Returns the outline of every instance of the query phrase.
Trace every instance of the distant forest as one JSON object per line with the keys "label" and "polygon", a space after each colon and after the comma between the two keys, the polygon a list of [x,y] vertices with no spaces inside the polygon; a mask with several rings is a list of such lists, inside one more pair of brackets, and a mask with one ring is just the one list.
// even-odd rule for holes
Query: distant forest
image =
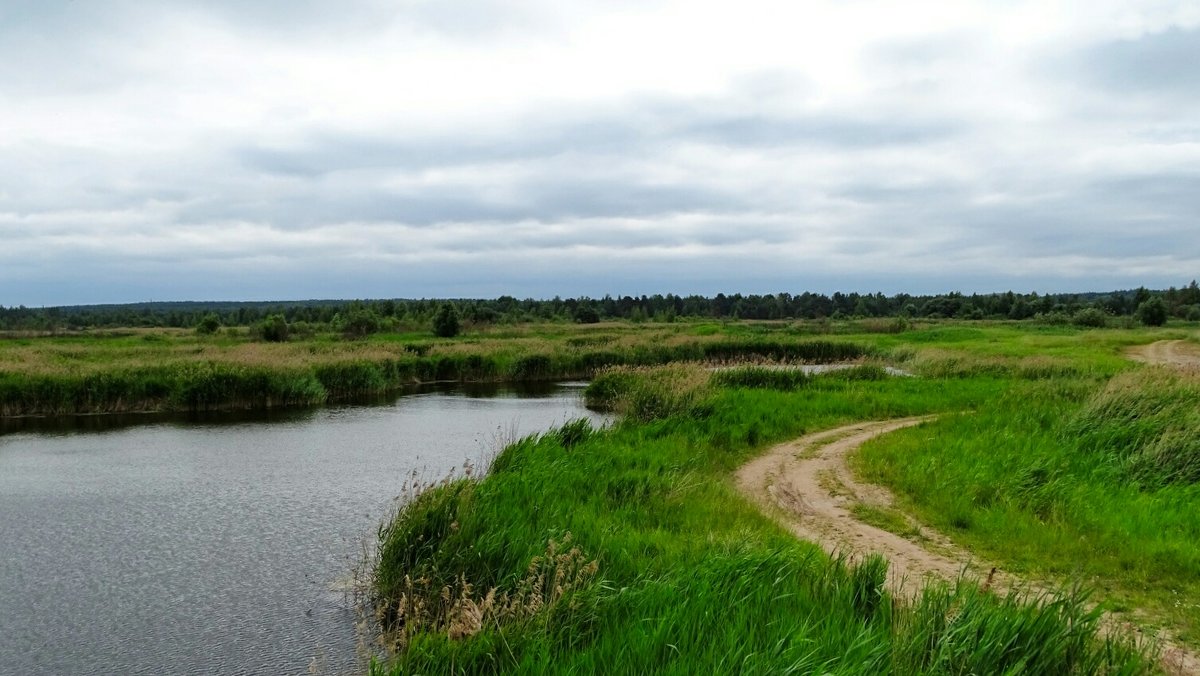
{"label": "distant forest", "polygon": [[1160,316],[1200,321],[1200,288],[1195,280],[1185,287],[1154,291],[1143,288],[1103,293],[1057,294],[1017,293],[928,295],[836,293],[828,295],[814,293],[749,295],[683,296],[673,294],[590,298],[518,299],[507,295],[494,299],[449,299],[325,300],[263,302],[156,302],[33,308],[0,306],[0,330],[52,332],[100,328],[137,327],[198,327],[204,320],[224,326],[252,326],[274,315],[282,315],[288,324],[315,329],[344,326],[352,318],[395,330],[427,328],[440,308],[448,302],[466,325],[509,324],[552,321],[592,323],[609,320],[669,322],[684,318],[776,320],[792,319],[925,318],[1041,320],[1053,323],[1103,325],[1108,318],[1141,316],[1148,308]]}

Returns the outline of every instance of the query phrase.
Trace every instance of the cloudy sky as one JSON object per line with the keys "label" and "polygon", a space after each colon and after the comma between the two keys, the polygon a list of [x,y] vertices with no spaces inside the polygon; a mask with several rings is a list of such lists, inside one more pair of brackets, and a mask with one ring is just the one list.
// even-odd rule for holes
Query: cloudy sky
{"label": "cloudy sky", "polygon": [[268,0],[0,0],[0,305],[39,305],[152,300],[574,295],[804,291],[1074,291],[1185,284],[1200,273],[1200,2],[877,2],[501,0]]}

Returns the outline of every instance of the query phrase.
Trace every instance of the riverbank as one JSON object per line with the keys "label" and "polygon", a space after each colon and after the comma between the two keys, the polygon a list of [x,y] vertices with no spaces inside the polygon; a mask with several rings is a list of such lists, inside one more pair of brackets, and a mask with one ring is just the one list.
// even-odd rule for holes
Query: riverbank
{"label": "riverbank", "polygon": [[0,417],[171,411],[198,411],[277,408],[356,400],[417,385],[439,382],[514,383],[588,378],[601,369],[616,365],[653,365],[684,361],[714,363],[765,361],[794,363],[843,361],[862,358],[875,351],[868,346],[844,339],[827,339],[797,331],[763,331],[751,325],[724,327],[708,324],[579,327],[572,325],[546,325],[535,331],[484,333],[440,340],[411,334],[381,335],[362,340],[345,340],[337,336],[320,336],[283,343],[262,343],[242,334],[208,337],[175,331],[0,339]]}
{"label": "riverbank", "polygon": [[933,588],[915,604],[893,595],[885,587],[887,567],[881,559],[854,561],[828,558],[817,546],[791,538],[738,495],[728,476],[763,442],[837,424],[870,408],[904,416],[951,405],[928,385],[874,397],[859,383],[821,379],[807,390],[806,405],[777,390],[731,390],[693,399],[663,419],[626,426],[608,434],[549,435],[508,448],[483,481],[455,480],[424,492],[385,532],[377,581],[384,617],[396,627],[385,637],[396,653],[374,673],[422,673],[453,664],[452,673],[501,672],[548,664],[553,672],[688,673],[754,672],[911,673],[942,661],[934,673],[993,673],[1029,659],[1036,673],[1092,673],[1109,668],[1137,670],[1139,658],[1132,652],[1094,647],[1094,625],[1078,600],[1039,607],[983,593],[974,584]]}
{"label": "riverbank", "polygon": [[[1117,378],[1136,378],[1140,367],[1121,356],[1130,345],[1186,336],[1178,332],[1044,330],[959,324],[862,339],[899,358],[918,378],[878,377],[878,369],[853,370],[803,377],[785,371],[754,369],[721,376],[686,366],[612,371],[592,383],[591,398],[623,412],[625,422],[610,432],[594,433],[575,428],[519,442],[502,452],[487,478],[449,481],[423,492],[386,525],[374,589],[390,652],[373,666],[374,673],[412,673],[450,666],[452,672],[500,671],[546,665],[554,672],[662,672],[995,673],[1014,668],[1030,673],[1151,673],[1156,657],[1128,644],[1127,635],[1100,634],[1100,609],[1119,612],[1121,621],[1173,624],[1188,641],[1187,621],[1152,603],[1136,612],[1108,590],[1152,582],[1154,574],[1185,564],[1197,575],[1195,538],[1169,530],[1178,559],[1143,556],[1140,541],[1096,558],[1136,560],[1136,576],[1109,569],[1106,577],[1072,575],[1069,568],[1049,577],[1062,591],[1052,596],[993,589],[971,581],[926,584],[917,594],[893,594],[883,558],[831,558],[814,544],[798,541],[739,494],[732,474],[771,444],[851,423],[973,411],[881,437],[863,450],[885,447],[892,436],[906,443],[886,460],[894,476],[923,475],[940,481],[931,501],[967,499],[996,476],[945,481],[941,466],[989,468],[979,454],[1003,455],[1005,476],[1032,477],[1052,453],[1041,447],[1028,454],[1021,434],[974,436],[962,428],[1001,417],[1039,423],[1064,439],[1073,434],[1042,409],[1050,401],[1033,393],[1070,393],[1070,405],[1081,406]],[[995,501],[1028,528],[1018,533],[991,532],[968,513],[948,511],[938,520],[954,543],[969,550],[991,537],[996,562],[1015,568],[1031,547],[1018,538],[1070,537],[1084,526],[1067,518],[1048,518],[1039,501],[1003,497],[1012,482],[1002,481]],[[1148,501],[1121,503],[1150,532],[1159,516]],[[905,482],[885,477],[904,508],[924,498]],[[878,509],[857,516],[904,531],[905,519]],[[1200,508],[1193,492],[1172,494],[1180,514]],[[1083,481],[1052,472],[1054,490],[1073,492]],[[1060,450],[1087,465],[1089,448],[1063,443]],[[1083,582],[1102,604],[1095,610],[1074,584]],[[938,443],[928,443],[928,429],[938,430]]]}

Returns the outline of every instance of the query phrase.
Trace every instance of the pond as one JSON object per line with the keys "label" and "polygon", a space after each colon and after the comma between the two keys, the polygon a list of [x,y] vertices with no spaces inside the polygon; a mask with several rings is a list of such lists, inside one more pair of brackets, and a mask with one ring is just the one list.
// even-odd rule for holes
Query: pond
{"label": "pond", "polygon": [[344,591],[351,570],[412,471],[434,480],[469,461],[478,464],[508,440],[584,416],[601,425],[603,418],[582,408],[582,384],[568,382],[534,391],[448,389],[402,396],[384,403],[265,414],[172,418],[88,418],[69,421],[7,421],[0,436],[0,672],[19,674],[304,674],[315,663],[325,675],[355,670],[356,614]]}

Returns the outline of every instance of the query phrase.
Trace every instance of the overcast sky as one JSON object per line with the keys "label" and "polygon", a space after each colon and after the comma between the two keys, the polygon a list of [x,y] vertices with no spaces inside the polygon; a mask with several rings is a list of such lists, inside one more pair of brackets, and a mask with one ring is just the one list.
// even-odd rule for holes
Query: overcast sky
{"label": "overcast sky", "polygon": [[542,2],[463,1],[0,0],[0,305],[31,305],[160,300],[527,296],[798,291],[1076,291],[1185,284],[1200,274],[1200,2],[872,2],[549,0]]}

